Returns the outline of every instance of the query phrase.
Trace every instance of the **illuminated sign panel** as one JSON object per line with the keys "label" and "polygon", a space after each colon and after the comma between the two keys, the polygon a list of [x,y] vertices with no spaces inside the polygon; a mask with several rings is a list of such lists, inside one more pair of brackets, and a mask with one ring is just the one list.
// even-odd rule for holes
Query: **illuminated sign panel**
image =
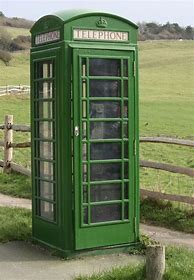
{"label": "illuminated sign panel", "polygon": [[73,32],[73,39],[78,40],[85,40],[104,41],[120,41],[125,42],[129,41],[129,34],[128,32],[118,31],[99,30],[94,30],[80,29],[74,29]]}
{"label": "illuminated sign panel", "polygon": [[58,31],[53,31],[45,33],[39,34],[35,36],[35,44],[37,45],[51,42],[56,41],[60,39],[60,31],[56,30]]}

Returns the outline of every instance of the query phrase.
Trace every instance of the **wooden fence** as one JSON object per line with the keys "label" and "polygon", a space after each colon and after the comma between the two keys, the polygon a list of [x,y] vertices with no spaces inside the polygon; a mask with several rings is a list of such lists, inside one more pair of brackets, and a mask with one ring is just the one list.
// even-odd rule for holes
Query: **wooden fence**
{"label": "wooden fence", "polygon": [[30,94],[30,86],[26,85],[8,85],[4,86],[0,86],[0,96],[8,95],[13,94]]}
{"label": "wooden fence", "polygon": [[[13,139],[13,131],[26,132],[30,132],[31,130],[29,125],[14,125],[12,115],[5,116],[5,117],[4,124],[0,125],[0,129],[4,130],[4,140],[0,142],[0,146],[4,147],[4,159],[0,161],[0,165],[5,173],[9,173],[13,170],[22,174],[29,176],[31,176],[31,171],[13,162],[13,148],[27,148],[31,147],[31,142],[18,143],[14,143]],[[182,167],[169,164],[150,161],[144,160],[140,160],[140,167],[156,169],[163,170],[169,172],[181,174],[186,175],[190,177],[194,177],[194,169],[190,168]],[[194,206],[194,198],[189,196],[169,194],[158,192],[146,190],[141,188],[141,197],[147,197],[164,200],[177,201],[189,204]],[[149,143],[157,143],[161,144],[163,143],[173,145],[171,144],[190,147],[194,147],[194,141],[174,138],[158,137],[140,137],[140,142]]]}

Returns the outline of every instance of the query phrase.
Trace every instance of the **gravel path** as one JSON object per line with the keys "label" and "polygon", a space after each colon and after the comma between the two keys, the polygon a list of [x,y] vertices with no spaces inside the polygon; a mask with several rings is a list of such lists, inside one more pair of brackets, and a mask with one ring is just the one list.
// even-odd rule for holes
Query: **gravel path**
{"label": "gravel path", "polygon": [[[169,229],[151,225],[141,224],[140,227],[141,233],[143,233],[147,235],[165,245],[170,245],[183,246],[189,248],[194,249],[194,234],[189,234],[172,230]],[[0,206],[19,207],[30,209],[31,209],[31,200],[27,199],[17,198],[12,197],[2,194],[0,194]]]}
{"label": "gravel path", "polygon": [[18,207],[27,208],[27,209],[31,209],[31,200],[27,199],[11,197],[12,196],[5,195],[0,193],[0,206]]}

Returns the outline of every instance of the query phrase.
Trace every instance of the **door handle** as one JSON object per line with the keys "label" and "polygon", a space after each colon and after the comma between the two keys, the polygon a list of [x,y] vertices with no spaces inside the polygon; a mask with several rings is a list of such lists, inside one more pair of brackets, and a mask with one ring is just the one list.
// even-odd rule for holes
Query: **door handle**
{"label": "door handle", "polygon": [[77,138],[79,135],[79,127],[77,126],[75,126],[74,130],[74,134]]}

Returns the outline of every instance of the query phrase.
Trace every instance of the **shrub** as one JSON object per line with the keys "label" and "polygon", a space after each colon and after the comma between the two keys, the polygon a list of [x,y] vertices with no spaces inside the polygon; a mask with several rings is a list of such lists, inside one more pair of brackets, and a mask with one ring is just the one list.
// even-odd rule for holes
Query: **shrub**
{"label": "shrub", "polygon": [[8,66],[10,61],[12,58],[12,57],[9,52],[8,52],[4,50],[1,50],[0,48],[0,60],[1,60],[6,64],[4,65]]}

